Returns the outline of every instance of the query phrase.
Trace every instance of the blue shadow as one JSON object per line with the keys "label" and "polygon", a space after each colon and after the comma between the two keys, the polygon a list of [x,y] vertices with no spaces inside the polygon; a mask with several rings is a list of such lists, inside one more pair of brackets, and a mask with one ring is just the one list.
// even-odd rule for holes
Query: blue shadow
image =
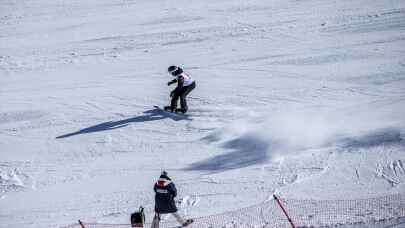
{"label": "blue shadow", "polygon": [[134,117],[122,120],[116,121],[110,121],[102,123],[82,129],[78,131],[62,135],[55,138],[60,139],[69,137],[82,134],[86,134],[91,133],[103,131],[112,130],[125,127],[132,123],[138,123],[151,121],[155,121],[169,118],[175,121],[186,120],[192,120],[186,115],[176,114],[167,112],[157,107],[153,107],[155,108],[144,112],[143,111],[144,115]]}
{"label": "blue shadow", "polygon": [[[266,141],[255,135],[250,134],[246,134],[238,138],[228,141],[221,145],[224,148],[228,149],[231,152],[224,154],[218,155],[208,159],[198,162],[192,164],[188,167],[183,169],[189,171],[206,171],[219,172],[227,170],[236,169],[250,166],[263,163],[269,160],[269,151],[274,145],[271,144],[271,142]],[[211,136],[206,137],[202,140],[211,141],[217,141],[216,137],[211,135]]]}
{"label": "blue shadow", "polygon": [[369,148],[374,147],[385,144],[389,144],[401,142],[403,140],[402,137],[400,129],[396,128],[383,128],[385,129],[381,129],[371,132],[367,133],[363,135],[355,137],[344,137],[339,140],[338,141],[337,145],[338,145],[345,148]]}

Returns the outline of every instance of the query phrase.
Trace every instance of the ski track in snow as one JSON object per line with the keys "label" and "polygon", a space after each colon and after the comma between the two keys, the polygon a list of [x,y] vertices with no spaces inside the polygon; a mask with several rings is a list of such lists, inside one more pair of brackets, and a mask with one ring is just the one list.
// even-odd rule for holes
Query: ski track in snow
{"label": "ski track in snow", "polygon": [[[405,84],[405,4],[400,0],[373,2],[364,0],[358,1],[232,1],[154,1],[100,0],[51,1],[5,0],[0,3],[0,227],[60,227],[80,219],[87,221],[127,223],[130,213],[141,205],[145,207],[148,221],[153,217],[153,194],[151,187],[162,169],[166,169],[178,185],[180,195],[178,199],[182,213],[192,217],[221,213],[261,202],[276,192],[286,197],[320,199],[364,198],[404,192],[405,172],[404,148]],[[154,108],[169,103],[166,69],[171,64],[181,64],[197,81],[197,87],[188,98],[190,110],[185,117],[167,114]]]}

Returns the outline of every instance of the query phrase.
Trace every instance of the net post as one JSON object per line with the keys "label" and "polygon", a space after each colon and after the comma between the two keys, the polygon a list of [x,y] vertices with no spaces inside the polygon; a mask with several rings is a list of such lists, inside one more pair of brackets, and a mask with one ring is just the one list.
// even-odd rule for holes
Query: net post
{"label": "net post", "polygon": [[289,222],[290,223],[292,228],[296,228],[296,227],[292,220],[288,214],[284,207],[281,203],[277,196],[274,194],[273,193],[273,198],[274,198],[278,205],[282,210],[284,214],[287,218]]}
{"label": "net post", "polygon": [[78,220],[78,222],[81,227],[81,228],[85,228],[85,227],[81,220]]}

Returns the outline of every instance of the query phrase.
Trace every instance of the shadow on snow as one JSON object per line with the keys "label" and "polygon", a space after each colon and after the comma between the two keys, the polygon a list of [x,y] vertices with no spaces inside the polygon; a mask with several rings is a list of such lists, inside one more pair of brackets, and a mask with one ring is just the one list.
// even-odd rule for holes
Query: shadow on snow
{"label": "shadow on snow", "polygon": [[132,123],[136,123],[152,121],[160,120],[165,119],[171,119],[175,121],[186,120],[190,120],[190,118],[186,116],[178,115],[180,114],[169,113],[164,111],[159,108],[155,107],[155,108],[144,112],[144,115],[134,117],[122,120],[116,121],[109,121],[85,128],[75,132],[66,134],[56,137],[56,139],[60,139],[82,134],[86,134],[91,133],[103,131],[112,130],[125,127]]}
{"label": "shadow on snow", "polygon": [[[208,159],[198,162],[192,164],[184,170],[193,171],[197,170],[202,171],[209,171],[218,172],[245,167],[266,162],[269,158],[268,150],[272,148],[269,148],[274,146],[270,142],[263,139],[254,134],[246,134],[234,139],[226,142],[222,144],[222,147],[230,150],[230,152],[225,154],[218,155]],[[217,141],[216,137],[211,135],[207,137],[203,138],[203,140],[212,142]]]}
{"label": "shadow on snow", "polygon": [[[194,171],[205,171],[218,172],[247,167],[253,165],[264,163],[270,159],[272,152],[281,150],[287,153],[292,153],[295,151],[300,151],[310,149],[314,149],[327,146],[335,146],[343,148],[349,148],[357,150],[361,148],[367,148],[390,144],[403,142],[403,136],[400,130],[395,128],[387,128],[383,129],[379,129],[355,136],[337,137],[330,141],[320,145],[312,147],[300,147],[283,144],[283,142],[274,141],[270,138],[266,139],[252,133],[243,135],[237,138],[225,142],[221,144],[221,147],[228,149],[230,152],[222,154],[197,162],[193,163],[183,170]],[[215,133],[202,138],[202,140],[211,143],[221,141],[221,136]]]}
{"label": "shadow on snow", "polygon": [[400,128],[396,128],[390,127],[392,128],[385,128],[366,133],[362,135],[354,137],[343,137],[339,139],[337,145],[346,148],[355,148],[353,149],[362,148],[369,148],[392,143],[397,143],[403,140]]}

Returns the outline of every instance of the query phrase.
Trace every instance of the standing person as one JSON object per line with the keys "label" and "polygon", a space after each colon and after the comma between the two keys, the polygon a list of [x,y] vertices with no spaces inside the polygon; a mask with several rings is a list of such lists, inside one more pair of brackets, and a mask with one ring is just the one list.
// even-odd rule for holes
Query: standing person
{"label": "standing person", "polygon": [[177,190],[174,183],[172,181],[168,176],[166,171],[163,171],[159,178],[154,186],[155,196],[155,215],[152,222],[151,228],[159,228],[160,216],[163,214],[172,214],[180,224],[184,227],[188,225],[194,221],[191,219],[184,220],[177,212],[178,210],[175,204],[174,198],[177,196]]}
{"label": "standing person", "polygon": [[[166,111],[186,113],[188,109],[186,98],[186,97],[196,86],[194,79],[193,79],[187,74],[183,72],[182,68],[181,68],[177,66],[169,66],[168,71],[172,76],[177,77],[168,83],[168,87],[172,84],[177,82],[177,86],[170,94],[171,98],[171,104],[172,105],[164,107]],[[180,97],[180,102],[181,108],[177,110],[177,106],[178,100]]]}

